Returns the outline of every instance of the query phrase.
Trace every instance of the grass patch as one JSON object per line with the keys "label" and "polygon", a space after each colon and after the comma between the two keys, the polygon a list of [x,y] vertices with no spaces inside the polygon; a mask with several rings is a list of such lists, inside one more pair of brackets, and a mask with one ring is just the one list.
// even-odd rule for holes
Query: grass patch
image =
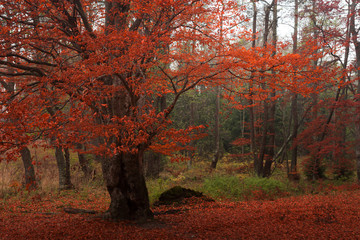
{"label": "grass patch", "polygon": [[289,185],[287,185],[282,181],[276,179],[268,178],[248,177],[243,180],[243,186],[244,190],[243,194],[245,199],[247,198],[260,199],[258,200],[267,199],[273,199],[289,195],[288,188]]}
{"label": "grass patch", "polygon": [[229,199],[240,200],[243,194],[243,188],[240,182],[240,181],[239,177],[226,175],[216,175],[205,179],[202,187],[202,191],[207,195],[215,199],[222,199],[224,198]]}
{"label": "grass patch", "polygon": [[243,200],[255,199],[259,200],[272,199],[289,195],[288,190],[288,186],[284,182],[274,179],[252,177],[248,177],[244,179],[240,179],[240,178],[236,176],[222,175],[215,175],[215,176],[207,178],[204,181],[202,189],[205,194],[210,196],[216,199],[220,199]]}

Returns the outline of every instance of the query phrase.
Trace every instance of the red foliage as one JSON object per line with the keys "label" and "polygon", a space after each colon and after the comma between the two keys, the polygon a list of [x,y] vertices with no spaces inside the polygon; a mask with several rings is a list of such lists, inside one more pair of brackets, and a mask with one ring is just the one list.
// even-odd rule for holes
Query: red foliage
{"label": "red foliage", "polygon": [[[325,163],[324,161],[328,161],[332,171],[335,177],[348,177],[354,169],[354,164],[352,160],[354,157],[354,141],[346,136],[345,128],[355,123],[356,119],[352,116],[356,115],[356,103],[349,100],[341,100],[335,101],[331,98],[326,101],[322,101],[314,107],[315,111],[319,111],[320,108],[324,113],[306,124],[306,127],[298,137],[297,143],[308,150],[310,157],[303,162],[305,170],[309,176],[313,171],[313,173],[322,175],[325,171],[324,167]],[[329,119],[329,113],[332,109],[336,117]]]}

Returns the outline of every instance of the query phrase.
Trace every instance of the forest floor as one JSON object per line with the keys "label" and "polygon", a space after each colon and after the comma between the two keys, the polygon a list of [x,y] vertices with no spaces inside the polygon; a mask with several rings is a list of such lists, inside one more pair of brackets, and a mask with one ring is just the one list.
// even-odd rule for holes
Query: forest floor
{"label": "forest floor", "polygon": [[109,204],[109,200],[106,194],[94,194],[71,191],[52,193],[21,193],[0,201],[0,239],[103,239],[360,239],[360,192],[357,188],[340,191],[327,191],[312,195],[296,196],[281,198],[274,200],[254,201],[256,200],[230,202],[226,201],[209,202],[189,201],[185,205],[152,207],[155,214],[154,220],[143,223],[135,223],[126,221],[114,222],[106,221],[98,218],[96,214],[71,214],[64,212],[65,208],[75,208],[92,210],[103,212]]}

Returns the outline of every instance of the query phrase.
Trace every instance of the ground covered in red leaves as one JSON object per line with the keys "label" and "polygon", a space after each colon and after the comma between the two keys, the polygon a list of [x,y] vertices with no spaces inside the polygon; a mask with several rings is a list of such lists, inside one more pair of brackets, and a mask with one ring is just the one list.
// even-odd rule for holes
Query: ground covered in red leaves
{"label": "ground covered in red leaves", "polygon": [[222,202],[211,203],[207,202],[186,205],[175,207],[159,207],[153,208],[155,215],[154,221],[138,224],[130,222],[111,222],[100,219],[90,214],[71,214],[64,212],[64,208],[69,207],[104,211],[108,203],[106,197],[92,196],[87,196],[83,198],[64,196],[44,196],[36,195],[25,198],[12,198],[0,201],[0,239],[360,239],[360,190],[338,192],[330,192],[323,194],[284,198],[270,201]]}

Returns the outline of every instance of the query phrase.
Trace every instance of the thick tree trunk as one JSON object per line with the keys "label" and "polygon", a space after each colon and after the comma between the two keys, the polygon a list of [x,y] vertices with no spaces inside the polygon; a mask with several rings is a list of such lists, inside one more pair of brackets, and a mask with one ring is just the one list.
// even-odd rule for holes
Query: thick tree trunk
{"label": "thick tree trunk", "polygon": [[146,186],[142,165],[143,157],[143,151],[140,151],[136,154],[124,153],[117,155],[110,159],[103,159],[102,163],[103,175],[106,182],[106,186],[111,198],[111,202],[108,210],[105,216],[112,219],[144,220],[153,217],[149,204],[148,193]]}
{"label": "thick tree trunk", "polygon": [[25,147],[21,149],[20,154],[21,152],[22,161],[24,166],[25,174],[24,173],[25,181],[25,185],[28,190],[32,190],[37,188],[37,182],[36,180],[34,167],[32,163],[31,155],[30,150],[26,147]]}

